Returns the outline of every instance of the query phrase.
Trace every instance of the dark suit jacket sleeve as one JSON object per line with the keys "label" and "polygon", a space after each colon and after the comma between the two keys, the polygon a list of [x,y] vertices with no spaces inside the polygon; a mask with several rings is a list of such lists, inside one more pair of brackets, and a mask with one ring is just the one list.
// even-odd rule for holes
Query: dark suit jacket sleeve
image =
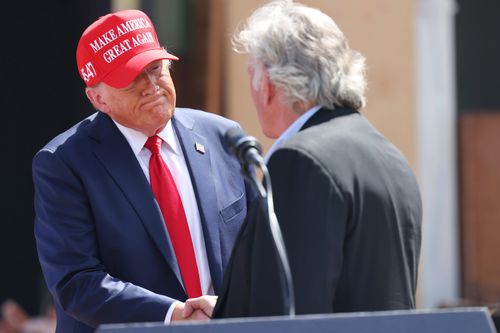
{"label": "dark suit jacket sleeve", "polygon": [[[275,209],[283,234],[293,275],[297,313],[321,313],[332,312],[335,288],[339,278],[342,263],[343,243],[349,206],[333,179],[329,177],[323,166],[306,152],[295,149],[279,149],[270,157],[269,166],[274,194]],[[218,301],[215,317],[235,317],[273,315],[283,315],[283,306],[277,258],[271,238],[267,222],[260,209],[253,207],[249,215],[246,225],[237,242],[225,279],[222,296]]]}
{"label": "dark suit jacket sleeve", "polygon": [[118,322],[163,321],[167,311],[173,300],[168,297],[157,294],[109,275],[99,260],[98,245],[100,241],[97,237],[89,202],[80,179],[65,164],[56,154],[43,149],[35,157],[33,163],[33,176],[35,188],[35,206],[37,213],[35,228],[39,256],[48,285],[56,299],[57,304],[76,319],[94,327],[102,323]]}

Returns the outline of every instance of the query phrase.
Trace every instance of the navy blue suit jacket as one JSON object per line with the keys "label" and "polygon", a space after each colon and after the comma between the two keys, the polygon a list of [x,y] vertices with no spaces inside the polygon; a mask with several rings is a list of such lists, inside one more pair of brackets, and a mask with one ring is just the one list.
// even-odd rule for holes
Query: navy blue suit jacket
{"label": "navy blue suit jacket", "polygon": [[[33,162],[33,176],[35,188],[35,233],[39,258],[47,284],[55,300],[59,332],[92,332],[100,323],[163,321],[170,305],[176,300],[185,300],[187,296],[181,283],[180,273],[160,211],[148,182],[128,143],[111,119],[99,111],[55,138],[35,155]],[[213,286],[216,293],[220,290],[223,273],[239,229],[246,215],[247,200],[249,196],[237,161],[223,144],[223,137],[227,129],[238,125],[234,122],[215,115],[195,110],[177,108],[172,121],[186,160],[199,208]],[[205,153],[195,150],[195,142],[204,145]]]}

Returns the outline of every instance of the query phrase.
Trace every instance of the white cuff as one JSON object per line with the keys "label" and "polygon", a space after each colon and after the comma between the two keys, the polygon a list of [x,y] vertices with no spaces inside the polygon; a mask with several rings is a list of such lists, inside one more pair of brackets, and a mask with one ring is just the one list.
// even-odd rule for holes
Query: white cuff
{"label": "white cuff", "polygon": [[173,312],[177,304],[182,303],[179,301],[177,301],[173,303],[172,304],[169,308],[164,321],[164,324],[168,325],[169,323],[170,325],[172,314],[173,316]]}

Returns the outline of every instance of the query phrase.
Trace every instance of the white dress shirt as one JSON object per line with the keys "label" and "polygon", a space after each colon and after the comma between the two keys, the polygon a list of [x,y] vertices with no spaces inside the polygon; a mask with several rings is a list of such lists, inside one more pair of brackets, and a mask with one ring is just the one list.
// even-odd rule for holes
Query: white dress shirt
{"label": "white dress shirt", "polygon": [[269,159],[274,152],[281,146],[283,142],[294,135],[299,132],[302,127],[321,107],[320,105],[316,105],[307,111],[294,121],[291,126],[288,127],[273,144],[266,155],[264,160],[267,165]]}
{"label": "white dress shirt", "polygon": [[[199,211],[194,191],[184,156],[175,133],[172,126],[171,121],[169,121],[164,129],[157,134],[163,141],[161,148],[161,155],[172,175],[176,184],[185,212],[192,240],[199,273],[202,293],[212,295],[214,294],[201,223]],[[128,142],[134,153],[148,181],[150,181],[149,170],[149,161],[152,153],[144,146],[148,138],[144,133],[123,126],[115,121],[115,123]],[[172,314],[177,302],[174,302],[168,310],[165,320],[166,324],[170,323]]]}

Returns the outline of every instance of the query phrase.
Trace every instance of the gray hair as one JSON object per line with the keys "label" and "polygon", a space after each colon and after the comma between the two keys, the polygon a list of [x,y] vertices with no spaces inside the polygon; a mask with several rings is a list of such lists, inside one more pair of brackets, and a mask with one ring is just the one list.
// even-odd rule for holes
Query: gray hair
{"label": "gray hair", "polygon": [[254,82],[261,79],[261,67],[266,69],[271,83],[283,89],[285,97],[285,104],[292,107],[298,102],[314,103],[333,110],[337,107],[362,108],[365,104],[364,92],[366,87],[365,72],[365,59],[359,52],[351,50],[344,35],[331,18],[319,10],[302,5],[289,0],[278,0],[270,3],[256,10],[248,19],[244,27],[233,38],[233,47],[235,51],[249,54],[260,66],[255,66],[256,73]]}

